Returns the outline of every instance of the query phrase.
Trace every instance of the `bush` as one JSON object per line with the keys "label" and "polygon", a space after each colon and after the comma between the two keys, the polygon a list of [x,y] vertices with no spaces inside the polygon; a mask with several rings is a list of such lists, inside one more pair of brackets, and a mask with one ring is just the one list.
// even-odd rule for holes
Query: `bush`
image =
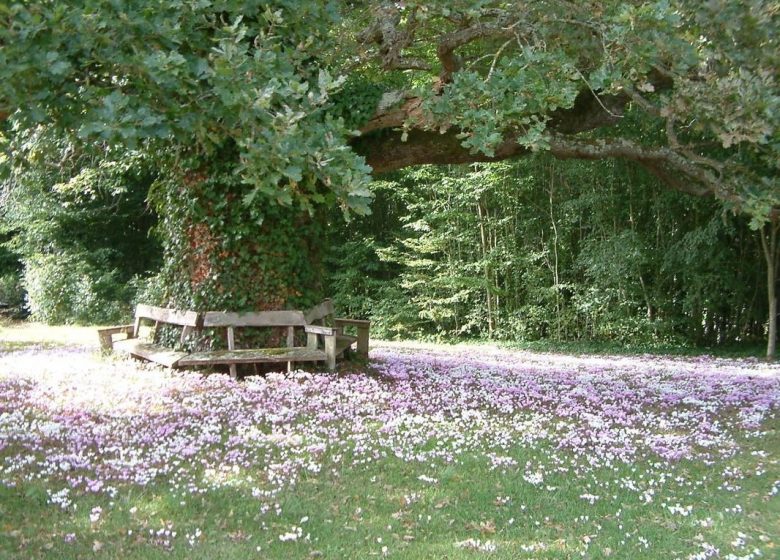
{"label": "bush", "polygon": [[137,275],[129,280],[127,287],[132,293],[132,297],[131,302],[134,306],[138,304],[144,304],[160,306],[167,306],[171,303],[169,295],[169,289],[165,283],[165,279],[162,273],[158,273],[144,276]]}
{"label": "bush", "polygon": [[116,271],[109,271],[92,263],[88,255],[68,253],[56,254],[37,254],[25,260],[25,268],[23,282],[27,292],[27,307],[33,319],[50,324],[100,324],[115,323],[127,318],[131,313],[130,306],[126,303],[132,299],[128,292],[129,288],[117,282]]}
{"label": "bush", "polygon": [[23,318],[26,314],[24,305],[25,299],[25,293],[21,279],[21,275],[15,272],[11,272],[0,275],[0,315],[5,315],[14,318]]}

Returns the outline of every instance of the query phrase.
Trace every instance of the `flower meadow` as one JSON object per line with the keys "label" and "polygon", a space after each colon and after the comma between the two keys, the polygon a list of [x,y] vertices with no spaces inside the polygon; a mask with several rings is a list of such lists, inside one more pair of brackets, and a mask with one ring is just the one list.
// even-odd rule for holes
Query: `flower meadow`
{"label": "flower meadow", "polygon": [[0,558],[614,558],[747,559],[780,557],[780,367],[759,361],[694,358],[574,356],[509,351],[488,347],[410,347],[382,345],[372,349],[369,365],[346,368],[338,374],[297,371],[233,381],[227,375],[169,371],[134,361],[100,358],[87,348],[28,348],[0,353]]}

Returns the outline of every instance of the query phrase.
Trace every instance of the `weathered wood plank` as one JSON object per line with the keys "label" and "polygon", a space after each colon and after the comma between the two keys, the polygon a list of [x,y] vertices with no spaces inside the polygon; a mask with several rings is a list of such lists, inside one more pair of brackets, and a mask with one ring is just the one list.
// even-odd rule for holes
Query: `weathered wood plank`
{"label": "weathered wood plank", "polygon": [[111,350],[113,347],[113,335],[118,334],[124,334],[129,337],[132,336],[134,328],[133,325],[123,325],[119,326],[107,327],[98,329],[98,333],[101,350]]}
{"label": "weathered wood plank", "polygon": [[289,311],[270,311],[241,313],[227,312],[216,312],[214,311],[206,312],[203,317],[203,327],[225,327],[229,326],[238,327],[273,327],[304,326],[306,322],[303,312],[291,310]]}
{"label": "weathered wood plank", "polygon": [[356,336],[346,335],[338,335],[336,343],[336,351],[337,355],[340,354],[358,340]]}
{"label": "weathered wood plank", "polygon": [[369,326],[368,325],[364,326],[358,326],[357,333],[357,354],[363,358],[368,360],[369,350]]}
{"label": "weathered wood plank", "polygon": [[324,336],[324,345],[325,347],[324,352],[327,358],[326,363],[328,369],[334,370],[336,366],[336,336]]}
{"label": "weathered wood plank", "polygon": [[149,319],[157,322],[177,325],[182,326],[190,326],[194,327],[198,326],[198,322],[199,314],[194,311],[185,311],[142,304],[138,304],[135,313],[136,318]]}
{"label": "weathered wood plank", "polygon": [[364,358],[368,358],[369,346],[369,341],[370,321],[366,320],[362,320],[342,318],[334,318],[334,323],[338,328],[351,327],[355,327],[357,331],[356,341],[357,343],[356,348],[357,354]]}
{"label": "weathered wood plank", "polygon": [[305,312],[305,316],[306,322],[311,323],[320,321],[326,317],[333,315],[335,311],[333,303],[331,299],[325,299],[323,302],[313,307]]}
{"label": "weathered wood plank", "polygon": [[370,327],[370,321],[366,320],[351,319],[343,318],[335,318],[333,323],[338,326],[342,325],[349,326],[357,326]]}
{"label": "weathered wood plank", "polygon": [[187,353],[177,351],[155,344],[144,342],[135,338],[114,342],[114,349],[126,352],[134,356],[140,357],[167,367],[176,367],[179,361],[187,355]]}
{"label": "weathered wood plank", "polygon": [[[235,350],[235,334],[233,326],[228,326],[226,329],[227,336],[228,350],[233,351]],[[238,371],[237,366],[234,362],[229,365],[230,375],[234,379],[238,379]]]}
{"label": "weathered wood plank", "polygon": [[306,333],[314,334],[318,334],[322,335],[331,336],[337,333],[337,329],[329,327],[325,327],[317,325],[305,325],[304,329]]}
{"label": "weathered wood plank", "polygon": [[249,349],[229,350],[219,350],[203,352],[194,352],[178,361],[178,367],[191,366],[200,366],[220,364],[235,364],[268,362],[272,363],[281,362],[323,361],[327,359],[326,353],[320,350],[313,350],[302,347],[294,348]]}

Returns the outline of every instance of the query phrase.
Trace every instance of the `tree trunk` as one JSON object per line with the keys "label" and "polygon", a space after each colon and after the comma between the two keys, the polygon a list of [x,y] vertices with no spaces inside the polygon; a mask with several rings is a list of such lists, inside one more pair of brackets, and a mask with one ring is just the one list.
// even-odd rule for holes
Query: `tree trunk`
{"label": "tree trunk", "polygon": [[155,200],[161,215],[165,217],[160,229],[165,253],[163,275],[167,291],[158,303],[197,310],[252,311],[305,308],[319,302],[324,295],[322,286],[323,268],[320,256],[325,244],[325,228],[323,220],[292,207],[284,207],[271,200],[255,200],[250,206],[243,201],[250,187],[238,182],[232,172],[229,154],[220,154],[220,158],[203,162],[199,170],[171,180],[161,189],[163,196]]}
{"label": "tree trunk", "polygon": [[777,331],[777,309],[776,282],[780,260],[778,252],[778,230],[780,230],[780,222],[777,215],[773,214],[772,219],[759,232],[762,247],[766,265],[767,277],[768,316],[767,339],[767,359],[774,360],[776,353]]}
{"label": "tree trunk", "polygon": [[559,256],[558,247],[559,241],[558,230],[554,211],[555,207],[554,198],[555,176],[555,168],[551,165],[549,170],[550,174],[548,193],[549,207],[549,212],[553,234],[553,257],[554,257],[552,270],[553,276],[555,295],[556,317],[556,339],[561,341],[561,315],[562,311],[561,298],[559,268]]}
{"label": "tree trunk", "polygon": [[488,250],[486,233],[485,228],[485,217],[483,211],[481,199],[476,204],[479,220],[480,242],[485,280],[485,291],[488,319],[488,337],[492,339],[495,327],[491,293],[491,276],[490,267],[488,259]]}
{"label": "tree trunk", "polygon": [[776,349],[777,327],[777,303],[774,284],[775,280],[771,266],[768,270],[768,280],[769,284],[768,289],[769,316],[768,323],[767,358],[771,360],[775,359]]}

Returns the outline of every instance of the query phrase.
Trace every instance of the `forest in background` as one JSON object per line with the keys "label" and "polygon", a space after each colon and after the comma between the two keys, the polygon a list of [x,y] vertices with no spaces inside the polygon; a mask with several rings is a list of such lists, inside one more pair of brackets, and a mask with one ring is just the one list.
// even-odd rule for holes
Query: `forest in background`
{"label": "forest in background", "polygon": [[[757,341],[765,337],[766,289],[759,236],[742,217],[725,211],[721,202],[671,191],[639,167],[627,161],[561,161],[543,153],[512,162],[422,167],[396,172],[374,182],[372,214],[347,221],[336,210],[330,215],[323,259],[327,273],[323,289],[346,314],[372,319],[375,336],[402,339],[538,341],[580,341],[643,345],[715,346]],[[5,242],[0,257],[0,301],[31,312],[33,319],[51,323],[109,323],[128,319],[136,302],[164,303],[158,272],[162,258],[153,206],[155,174],[142,157],[118,153],[104,160],[72,158],[72,165],[55,165],[69,147],[44,135],[34,139],[51,160],[17,175],[17,188],[6,197],[2,225]]]}
{"label": "forest in background", "polygon": [[604,341],[623,343],[663,343],[708,346],[755,340],[764,336],[766,311],[764,278],[758,235],[747,227],[746,220],[725,213],[719,203],[662,189],[656,180],[635,166],[624,162],[561,162],[543,153],[519,162],[451,167],[424,167],[377,183],[373,214],[344,225],[332,241],[328,267],[333,294],[339,305],[353,315],[370,317],[380,335],[391,338],[469,338],[509,340]]}

